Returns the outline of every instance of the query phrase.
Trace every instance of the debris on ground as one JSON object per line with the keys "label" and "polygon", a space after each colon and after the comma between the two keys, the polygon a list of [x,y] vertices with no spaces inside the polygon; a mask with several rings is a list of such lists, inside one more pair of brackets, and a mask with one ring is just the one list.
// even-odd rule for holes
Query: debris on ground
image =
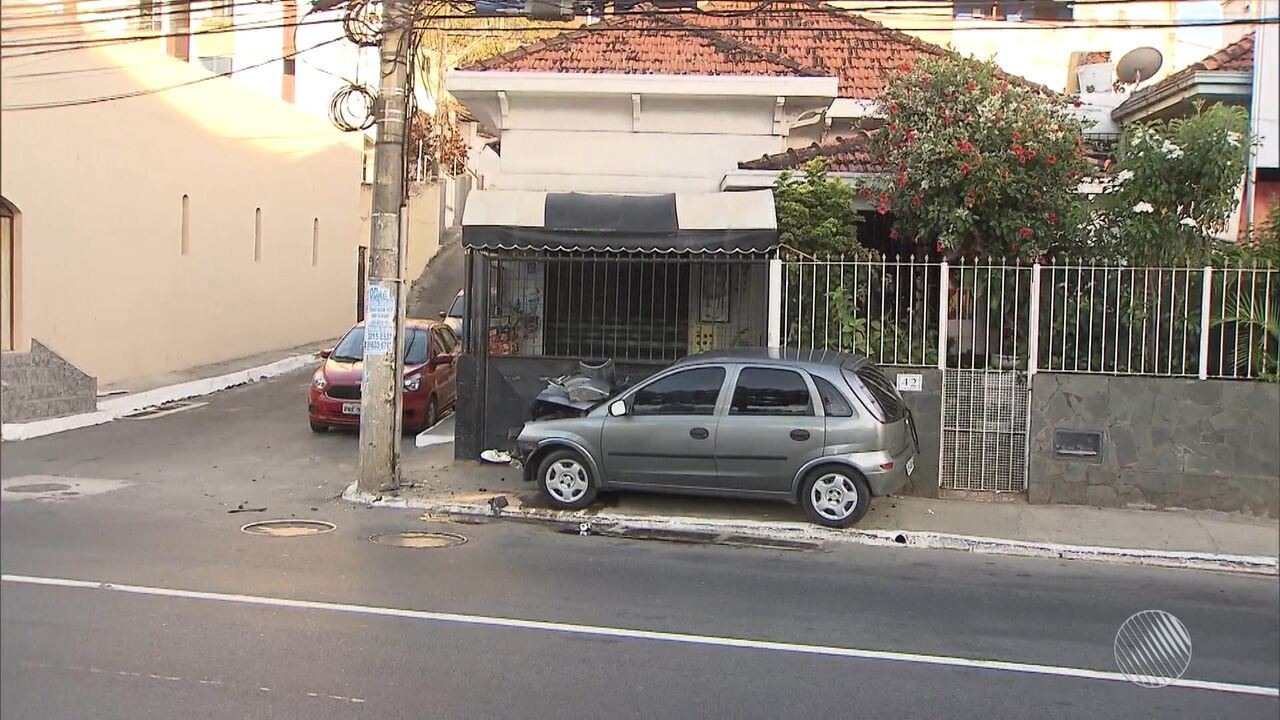
{"label": "debris on ground", "polygon": [[490,449],[482,452],[480,457],[483,461],[496,464],[506,464],[511,462],[511,455],[505,451]]}

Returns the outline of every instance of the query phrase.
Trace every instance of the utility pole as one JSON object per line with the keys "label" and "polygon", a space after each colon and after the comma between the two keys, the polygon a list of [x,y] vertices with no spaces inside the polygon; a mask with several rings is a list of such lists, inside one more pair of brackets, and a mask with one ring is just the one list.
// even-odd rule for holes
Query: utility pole
{"label": "utility pole", "polygon": [[401,260],[401,209],[404,197],[404,166],[409,54],[412,49],[412,0],[384,0],[380,54],[380,87],[374,110],[377,132],[375,152],[369,255],[370,268],[365,300],[365,340],[363,356],[359,465],[357,487],[360,492],[375,493],[399,486],[400,432],[402,417],[403,348],[403,321],[406,297]]}

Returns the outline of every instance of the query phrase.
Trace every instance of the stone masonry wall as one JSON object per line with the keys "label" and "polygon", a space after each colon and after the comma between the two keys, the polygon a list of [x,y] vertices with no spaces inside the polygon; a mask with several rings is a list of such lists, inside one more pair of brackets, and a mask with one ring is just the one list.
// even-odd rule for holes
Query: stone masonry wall
{"label": "stone masonry wall", "polygon": [[[1255,382],[1041,373],[1034,376],[1031,398],[1029,502],[1084,504],[1097,506],[1209,509],[1280,517],[1280,385]],[[1102,452],[1099,460],[1061,459],[1053,457],[1054,428],[1102,431]]]}
{"label": "stone masonry wall", "polygon": [[0,356],[0,422],[7,423],[24,422],[92,411],[96,410],[97,384],[95,378],[88,375],[39,342],[32,340],[30,352],[7,352]]}

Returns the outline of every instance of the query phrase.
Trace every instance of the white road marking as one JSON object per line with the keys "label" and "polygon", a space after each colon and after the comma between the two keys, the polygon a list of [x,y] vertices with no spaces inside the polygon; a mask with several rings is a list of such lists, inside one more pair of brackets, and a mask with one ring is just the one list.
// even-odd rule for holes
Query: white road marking
{"label": "white road marking", "polygon": [[[280,607],[408,619],[451,624],[533,630],[554,633],[668,642],[689,645],[761,650],[807,655],[901,662],[916,664],[1119,682],[1130,682],[1122,673],[1070,667],[856,648],[602,626],[340,603],[111,583],[2,573],[0,582],[27,585],[111,591],[137,595],[214,601],[257,606]],[[1258,696],[1280,697],[1280,688],[1182,678],[1169,686]]]}

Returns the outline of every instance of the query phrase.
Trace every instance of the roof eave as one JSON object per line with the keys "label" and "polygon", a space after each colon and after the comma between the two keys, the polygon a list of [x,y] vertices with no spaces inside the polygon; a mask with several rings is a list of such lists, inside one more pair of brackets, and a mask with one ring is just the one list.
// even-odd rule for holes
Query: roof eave
{"label": "roof eave", "polygon": [[[779,176],[784,172],[797,172],[793,169],[778,170],[736,169],[728,172],[723,177],[719,188],[721,192],[768,189],[774,187]],[[851,183],[858,180],[882,176],[884,173],[856,172],[830,172],[828,176],[838,178]]]}
{"label": "roof eave", "polygon": [[838,80],[834,77],[743,75],[707,75],[543,72],[523,71],[454,71],[449,74],[445,87],[453,94],[472,92],[524,92],[544,94],[616,94],[785,97],[790,98],[806,97],[832,99],[838,97]]}
{"label": "roof eave", "polygon": [[1115,108],[1110,115],[1117,124],[1143,120],[1193,98],[1215,99],[1249,97],[1252,92],[1252,73],[1243,71],[1197,71],[1171,82],[1158,84],[1132,96]]}

